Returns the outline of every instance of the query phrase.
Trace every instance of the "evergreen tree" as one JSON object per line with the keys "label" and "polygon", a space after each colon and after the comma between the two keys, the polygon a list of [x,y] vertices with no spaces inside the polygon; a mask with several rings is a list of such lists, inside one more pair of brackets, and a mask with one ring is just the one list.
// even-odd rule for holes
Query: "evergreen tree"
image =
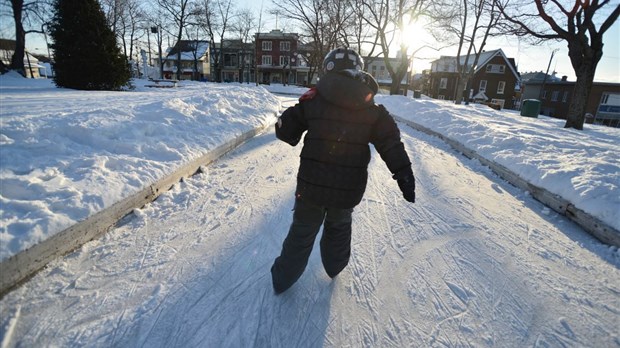
{"label": "evergreen tree", "polygon": [[128,63],[117,44],[115,35],[107,25],[104,13],[97,0],[54,0],[54,15],[50,28],[50,34],[53,39],[55,82],[57,86],[85,90],[117,90],[129,84],[130,74]]}

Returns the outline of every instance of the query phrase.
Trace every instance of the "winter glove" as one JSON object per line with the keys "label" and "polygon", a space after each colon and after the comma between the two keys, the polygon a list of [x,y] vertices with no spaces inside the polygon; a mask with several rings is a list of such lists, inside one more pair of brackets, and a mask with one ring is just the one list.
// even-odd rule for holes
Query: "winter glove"
{"label": "winter glove", "polygon": [[409,166],[408,168],[404,169],[393,175],[393,179],[397,180],[398,185],[400,189],[403,194],[404,199],[411,203],[415,203],[415,180],[414,175],[412,170]]}

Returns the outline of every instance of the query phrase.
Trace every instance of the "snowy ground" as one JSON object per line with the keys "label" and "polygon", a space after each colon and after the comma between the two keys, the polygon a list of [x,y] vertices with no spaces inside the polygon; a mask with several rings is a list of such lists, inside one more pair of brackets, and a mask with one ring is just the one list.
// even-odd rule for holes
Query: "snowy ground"
{"label": "snowy ground", "polygon": [[[290,221],[299,149],[276,141],[272,131],[264,133],[211,166],[206,173],[192,177],[125,220],[108,235],[53,263],[24,285],[0,300],[2,346],[100,346],[319,347],[491,346],[512,347],[533,346],[620,347],[620,259],[617,249],[601,244],[576,226],[492,174],[488,169],[451,151],[445,143],[401,125],[404,141],[413,160],[418,186],[418,203],[406,204],[378,155],[371,163],[368,191],[354,214],[353,257],[347,269],[333,282],[323,273],[318,252],[312,255],[308,269],[300,281],[282,296],[273,296],[268,269],[278,252]],[[618,180],[618,160],[612,156],[602,169],[587,172],[606,173],[607,181]],[[2,85],[2,138],[17,139],[5,133],[5,102],[9,95]],[[8,141],[2,144],[2,182],[10,169],[4,160]],[[3,184],[2,229],[9,200],[5,199]],[[498,121],[518,124],[519,117],[510,115]],[[617,204],[617,197],[601,197],[607,202]],[[407,113],[391,106],[390,110],[404,117]],[[448,104],[436,103],[436,109],[447,110]],[[378,97],[379,101],[388,105],[391,97]],[[476,109],[482,118],[488,110]],[[613,131],[595,129],[603,135]],[[287,106],[294,98],[283,98]],[[490,119],[498,118],[491,109]]]}
{"label": "snowy ground", "polygon": [[[0,77],[0,204],[0,262],[51,236],[151,184],[184,164],[250,129],[273,123],[280,102],[261,86],[232,84],[182,83],[183,87],[175,89],[144,88],[145,81],[137,81],[135,92],[83,92],[54,88],[49,80],[31,80],[4,75]],[[480,105],[458,107],[448,102],[392,96],[378,96],[377,101],[386,105],[392,113],[420,124],[461,142],[490,160],[500,163],[530,182],[565,198],[581,209],[620,231],[620,156],[617,149],[620,138],[620,129],[587,125],[583,132],[562,129],[563,121],[545,117],[537,119],[521,117],[515,112],[505,110],[498,112]],[[300,94],[306,89],[276,85],[266,87],[273,91]]]}

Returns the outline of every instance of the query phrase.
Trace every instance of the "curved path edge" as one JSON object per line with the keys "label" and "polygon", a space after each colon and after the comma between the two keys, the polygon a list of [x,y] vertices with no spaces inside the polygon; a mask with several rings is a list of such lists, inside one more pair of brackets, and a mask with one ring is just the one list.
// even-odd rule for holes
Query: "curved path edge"
{"label": "curved path edge", "polygon": [[201,166],[207,165],[241,145],[246,141],[261,133],[272,125],[264,125],[245,132],[233,139],[211,150],[197,159],[183,165],[170,174],[143,189],[100,211],[43,241],[8,258],[0,263],[0,299],[5,295],[33,276],[50,262],[77,249],[84,244],[105,234],[121,219],[131,213],[135,208],[139,208],[153,201],[161,194],[169,190],[175,183],[200,171]]}
{"label": "curved path edge", "polygon": [[448,144],[454,149],[462,153],[466,157],[480,161],[483,165],[487,166],[496,174],[516,187],[530,192],[533,197],[553,210],[574,222],[603,243],[615,246],[620,248],[620,232],[598,218],[574,206],[571,202],[556,194],[550,192],[544,188],[539,187],[530,183],[513,172],[504,166],[486,158],[459,142],[449,138],[435,131],[410,120],[391,114],[394,119],[411,127],[417,130],[439,138]]}

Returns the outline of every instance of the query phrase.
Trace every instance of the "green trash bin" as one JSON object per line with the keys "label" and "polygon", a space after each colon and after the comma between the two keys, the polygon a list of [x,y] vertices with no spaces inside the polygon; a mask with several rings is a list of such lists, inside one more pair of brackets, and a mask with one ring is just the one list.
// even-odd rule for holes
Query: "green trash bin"
{"label": "green trash bin", "polygon": [[416,98],[421,98],[421,91],[419,90],[414,90],[413,97]]}
{"label": "green trash bin", "polygon": [[539,100],[535,99],[525,99],[522,104],[520,114],[521,116],[532,117],[537,118],[540,112],[541,107],[541,103]]}

